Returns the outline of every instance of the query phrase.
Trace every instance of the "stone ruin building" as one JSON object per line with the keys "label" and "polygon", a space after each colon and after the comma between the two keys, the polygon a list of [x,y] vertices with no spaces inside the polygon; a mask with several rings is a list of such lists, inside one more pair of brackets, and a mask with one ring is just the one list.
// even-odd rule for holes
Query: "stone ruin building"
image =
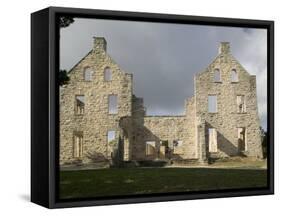
{"label": "stone ruin building", "polygon": [[60,88],[60,165],[79,162],[83,164],[102,162],[108,162],[108,164],[147,161],[193,161],[204,163],[211,159],[236,156],[241,156],[257,158],[262,158],[260,127],[257,104],[256,83],[256,76],[250,75],[232,55],[230,51],[230,45],[227,41],[220,43],[218,54],[211,64],[203,71],[194,76],[194,96],[186,100],[185,107],[185,114],[178,116],[147,116],[142,98],[136,97],[133,93],[133,75],[123,71],[107,53],[107,44],[105,38],[95,36],[92,50],[69,71],[70,82]]}

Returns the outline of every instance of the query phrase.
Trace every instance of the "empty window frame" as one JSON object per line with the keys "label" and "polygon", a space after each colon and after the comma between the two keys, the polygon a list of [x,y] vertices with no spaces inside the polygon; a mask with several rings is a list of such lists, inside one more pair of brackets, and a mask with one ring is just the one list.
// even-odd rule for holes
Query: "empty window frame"
{"label": "empty window frame", "polygon": [[247,143],[246,128],[244,127],[239,127],[241,128],[237,128],[238,134],[238,151],[240,152],[247,151]]}
{"label": "empty window frame", "polygon": [[85,110],[85,96],[83,95],[76,95],[75,98],[75,114],[79,115],[83,115]]}
{"label": "empty window frame", "polygon": [[104,70],[104,80],[107,81],[111,81],[112,79],[112,72],[110,68],[108,67],[107,66]]}
{"label": "empty window frame", "polygon": [[74,140],[73,150],[73,154],[74,158],[81,158],[83,154],[83,133],[81,132],[75,132],[74,135],[73,142]]}
{"label": "empty window frame", "polygon": [[215,69],[214,72],[214,82],[221,82],[221,74],[219,69]]}
{"label": "empty window frame", "polygon": [[217,133],[216,129],[212,128],[210,128],[208,129],[209,137],[209,152],[217,152]]}
{"label": "empty window frame", "polygon": [[208,112],[211,113],[216,113],[217,111],[217,95],[208,95]]}
{"label": "empty window frame", "polygon": [[113,130],[109,130],[107,133],[107,143],[110,144],[112,144],[115,140],[116,142],[116,132]]}
{"label": "empty window frame", "polygon": [[90,67],[86,67],[84,70],[84,80],[87,81],[92,81],[93,71]]}
{"label": "empty window frame", "polygon": [[237,112],[240,113],[244,113],[246,112],[246,108],[245,97],[244,95],[237,95]]}
{"label": "empty window frame", "polygon": [[165,147],[169,147],[169,141],[167,140],[161,140],[160,143],[160,145]]}
{"label": "empty window frame", "polygon": [[239,81],[238,78],[238,74],[236,70],[237,69],[232,69],[231,72],[231,82],[238,82]]}
{"label": "empty window frame", "polygon": [[156,153],[156,145],[155,141],[146,141],[146,155],[148,156],[157,154]]}
{"label": "empty window frame", "polygon": [[183,141],[181,140],[173,140],[173,146],[174,148],[181,147],[183,145]]}
{"label": "empty window frame", "polygon": [[118,99],[117,95],[109,95],[108,98],[108,110],[109,114],[117,114],[118,112]]}

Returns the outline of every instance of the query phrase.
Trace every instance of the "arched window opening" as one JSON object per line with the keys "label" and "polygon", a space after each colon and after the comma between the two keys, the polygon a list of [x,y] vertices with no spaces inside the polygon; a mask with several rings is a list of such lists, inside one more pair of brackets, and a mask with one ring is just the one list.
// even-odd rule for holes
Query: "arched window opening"
{"label": "arched window opening", "polygon": [[111,81],[112,79],[112,73],[110,68],[108,67],[106,67],[104,71],[104,80],[107,81]]}
{"label": "arched window opening", "polygon": [[215,69],[214,72],[214,82],[220,82],[221,81],[221,77],[220,70],[219,69]]}
{"label": "arched window opening", "polygon": [[84,74],[84,80],[87,81],[92,81],[93,71],[91,68],[87,67],[86,69],[85,67]]}
{"label": "arched window opening", "polygon": [[232,69],[231,74],[231,82],[238,82],[238,74],[236,70],[234,69]]}

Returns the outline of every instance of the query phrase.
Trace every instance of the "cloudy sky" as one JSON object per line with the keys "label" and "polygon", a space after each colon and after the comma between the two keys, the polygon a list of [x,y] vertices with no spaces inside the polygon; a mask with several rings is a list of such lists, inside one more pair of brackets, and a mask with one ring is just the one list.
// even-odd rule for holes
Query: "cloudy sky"
{"label": "cloudy sky", "polygon": [[139,97],[143,97],[148,115],[178,115],[184,113],[184,100],[194,94],[194,87],[193,78],[195,74],[204,70],[214,59],[218,53],[219,41],[227,41],[231,43],[231,49],[234,56],[246,69],[251,74],[257,76],[258,107],[262,126],[266,129],[267,119],[266,115],[267,111],[267,44],[266,30],[261,29],[205,26],[180,24],[172,24],[144,22],[122,21],[118,21],[95,19],[75,19],[75,22],[68,27],[61,29],[60,41],[61,59],[61,69],[70,69],[83,57],[87,54],[92,47],[93,43],[93,36],[101,36],[106,38],[107,42],[107,52],[119,65],[125,71],[134,75],[134,94]]}

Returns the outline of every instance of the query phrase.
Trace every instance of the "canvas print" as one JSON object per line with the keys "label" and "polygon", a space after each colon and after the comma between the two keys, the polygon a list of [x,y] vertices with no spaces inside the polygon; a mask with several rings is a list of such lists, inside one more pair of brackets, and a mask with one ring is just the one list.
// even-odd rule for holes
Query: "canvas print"
{"label": "canvas print", "polygon": [[145,195],[243,189],[267,187],[267,30],[259,28],[230,27],[203,25],[113,20],[60,16],[60,24],[59,121],[59,174],[58,191],[60,199],[71,199]]}

